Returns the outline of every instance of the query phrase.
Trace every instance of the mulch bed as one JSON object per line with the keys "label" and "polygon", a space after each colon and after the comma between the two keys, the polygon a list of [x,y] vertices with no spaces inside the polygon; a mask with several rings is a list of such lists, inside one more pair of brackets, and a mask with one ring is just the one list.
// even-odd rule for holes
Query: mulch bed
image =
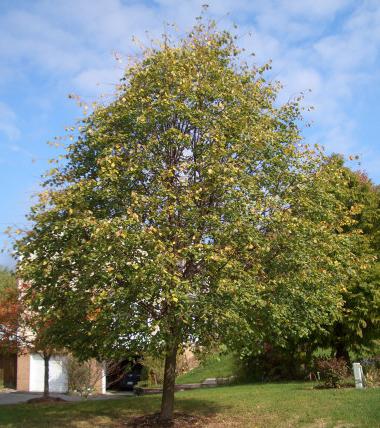
{"label": "mulch bed", "polygon": [[342,384],[341,384],[336,387],[329,386],[324,384],[319,384],[314,386],[313,389],[342,389],[351,388],[355,388],[355,385],[352,383],[344,383]]}
{"label": "mulch bed", "polygon": [[202,427],[206,426],[211,419],[207,417],[198,416],[182,413],[174,413],[174,417],[172,422],[164,423],[160,422],[160,415],[161,414],[157,413],[152,415],[146,415],[134,418],[129,420],[126,425],[128,427],[134,427],[132,428],[143,427],[167,428],[178,427]]}
{"label": "mulch bed", "polygon": [[50,396],[52,397],[39,397],[33,398],[28,400],[27,403],[34,404],[43,404],[50,403],[54,404],[58,402],[67,402],[67,400],[65,400],[59,397],[54,397]]}

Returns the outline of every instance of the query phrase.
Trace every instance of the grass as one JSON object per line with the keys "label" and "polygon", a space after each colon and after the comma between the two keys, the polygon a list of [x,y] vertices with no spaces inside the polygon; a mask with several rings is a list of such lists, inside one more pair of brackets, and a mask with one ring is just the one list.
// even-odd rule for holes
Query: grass
{"label": "grass", "polygon": [[228,377],[234,374],[236,370],[235,363],[235,359],[233,355],[223,355],[217,356],[210,357],[206,360],[202,362],[199,366],[184,374],[179,376],[176,380],[176,383],[180,384],[185,383],[196,383],[201,382],[208,378],[221,377]]}
{"label": "grass", "polygon": [[[176,411],[204,417],[200,427],[280,427],[305,427],[312,428],[347,427],[380,428],[380,389],[357,390],[353,388],[334,390],[314,390],[311,383],[272,383],[229,386],[212,389],[202,389],[176,393]],[[40,405],[21,404],[17,405],[0,406],[0,426],[6,428],[26,427],[30,428],[41,427],[84,428],[107,427],[111,428],[125,426],[130,418],[159,411],[160,396],[143,396],[141,397],[128,397],[118,400],[88,401],[89,402]]]}

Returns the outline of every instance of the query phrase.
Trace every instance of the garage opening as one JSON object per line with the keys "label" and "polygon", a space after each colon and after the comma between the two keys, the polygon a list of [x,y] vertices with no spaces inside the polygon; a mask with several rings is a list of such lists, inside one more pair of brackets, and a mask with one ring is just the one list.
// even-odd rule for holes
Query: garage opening
{"label": "garage opening", "polygon": [[118,362],[113,362],[108,364],[107,372],[106,377],[106,389],[109,391],[133,391],[134,386],[140,381],[143,369],[143,365],[140,357],[133,357],[131,358],[126,358]]}
{"label": "garage opening", "polygon": [[2,386],[6,388],[12,388],[12,389],[16,388],[17,376],[17,354],[11,354],[1,355],[0,353],[0,387]]}

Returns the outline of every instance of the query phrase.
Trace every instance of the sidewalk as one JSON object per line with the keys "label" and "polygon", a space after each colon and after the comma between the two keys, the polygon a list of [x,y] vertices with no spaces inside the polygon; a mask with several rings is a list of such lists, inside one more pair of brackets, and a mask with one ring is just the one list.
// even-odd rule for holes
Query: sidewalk
{"label": "sidewalk", "polygon": [[[32,398],[36,398],[42,396],[42,393],[26,392],[19,392],[15,390],[6,390],[0,392],[0,405],[15,404],[28,402],[27,401]],[[102,395],[90,396],[87,400],[99,400],[116,399],[120,399],[124,397],[133,395],[133,392],[127,392],[115,393],[113,392]],[[85,401],[86,399],[79,396],[65,394],[55,393],[51,393],[51,396],[62,398],[64,400],[72,402]]]}

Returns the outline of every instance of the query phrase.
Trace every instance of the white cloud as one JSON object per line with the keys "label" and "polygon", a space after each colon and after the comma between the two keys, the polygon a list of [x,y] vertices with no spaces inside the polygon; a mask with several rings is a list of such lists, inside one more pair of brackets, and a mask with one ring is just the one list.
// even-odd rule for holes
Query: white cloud
{"label": "white cloud", "polygon": [[331,17],[339,11],[345,8],[349,5],[352,4],[352,0],[307,0],[300,1],[298,0],[282,0],[278,3],[281,5],[283,11],[286,11],[292,15],[305,16],[313,17],[314,19],[327,18]]}
{"label": "white cloud", "polygon": [[0,132],[6,135],[9,140],[16,140],[20,135],[20,131],[17,125],[17,117],[15,113],[9,106],[4,103],[0,101]]}
{"label": "white cloud", "polygon": [[[239,41],[247,50],[256,52],[256,60],[259,64],[273,58],[273,70],[272,77],[284,81],[283,100],[309,88],[313,91],[306,99],[306,103],[315,105],[316,111],[311,117],[318,125],[317,138],[325,139],[329,147],[334,150],[351,151],[356,144],[353,135],[357,125],[347,110],[347,106],[369,82],[369,76],[374,76],[379,59],[380,45],[380,3],[376,0],[365,0],[358,2],[351,0],[273,0],[261,1],[239,0],[210,0],[209,14],[224,25],[231,28],[232,20],[241,24],[238,33],[243,35]],[[17,73],[33,70],[55,80],[69,92],[73,90],[88,95],[112,92],[112,84],[116,83],[122,72],[112,58],[112,51],[116,50],[124,56],[133,50],[131,39],[133,34],[144,40],[156,37],[165,30],[164,21],[177,23],[181,31],[189,28],[200,13],[203,0],[157,0],[153,3],[116,0],[68,0],[57,2],[41,0],[32,3],[28,8],[12,8],[0,18],[0,56],[6,57]],[[0,129],[8,135],[17,136],[17,128],[12,120],[0,119]],[[2,67],[5,78],[10,78],[6,68]],[[246,35],[252,31],[252,38]]]}
{"label": "white cloud", "polygon": [[74,71],[80,69],[87,61],[91,61],[95,59],[92,53],[83,47],[78,41],[74,34],[62,29],[50,22],[45,16],[23,11],[12,11],[7,14],[2,15],[0,22],[0,51],[2,56],[6,57],[9,63],[18,64],[23,63],[24,67],[30,65],[34,66],[38,71],[43,70],[60,74]]}
{"label": "white cloud", "polygon": [[13,152],[16,153],[21,154],[30,158],[35,159],[35,155],[28,150],[17,144],[9,144],[11,145],[7,145],[7,148]]}
{"label": "white cloud", "polygon": [[121,68],[112,67],[108,68],[92,68],[86,69],[76,75],[73,79],[73,84],[75,88],[87,94],[99,94],[106,95],[104,94],[114,93],[115,89],[115,85],[120,79],[122,77],[123,71]]}

